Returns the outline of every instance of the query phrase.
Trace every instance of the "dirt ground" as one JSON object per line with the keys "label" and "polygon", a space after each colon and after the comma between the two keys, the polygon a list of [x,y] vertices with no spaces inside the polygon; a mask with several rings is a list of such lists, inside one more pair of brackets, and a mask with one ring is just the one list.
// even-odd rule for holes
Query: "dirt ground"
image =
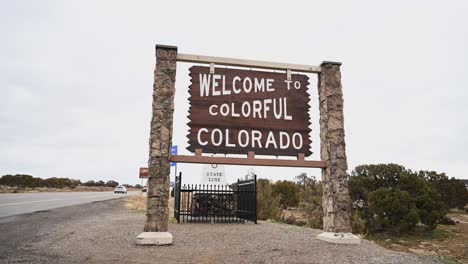
{"label": "dirt ground", "polygon": [[[388,249],[403,252],[414,253],[419,255],[432,256],[437,257],[443,260],[453,261],[459,263],[468,264],[468,213],[463,213],[463,211],[453,211],[447,215],[456,222],[456,225],[438,225],[435,231],[407,235],[399,237],[386,234],[377,234],[370,236],[364,236],[365,238],[375,242]],[[284,209],[283,213],[285,220],[292,216],[298,223],[305,220],[303,214],[298,209]]]}
{"label": "dirt ground", "polygon": [[61,208],[11,217],[0,218],[0,263],[158,263],[318,263],[440,263],[439,259],[429,256],[418,256],[414,254],[389,250],[365,239],[361,245],[336,245],[321,241],[315,238],[322,231],[313,229],[281,224],[277,224],[260,221],[258,225],[252,224],[170,224],[170,231],[174,238],[172,246],[136,246],[135,241],[136,236],[141,233],[145,219],[145,213],[128,210],[124,205],[126,201],[119,199]]}
{"label": "dirt ground", "polygon": [[460,212],[453,212],[449,214],[449,217],[456,221],[456,225],[439,225],[432,233],[425,236],[405,236],[400,238],[390,237],[376,237],[374,240],[379,244],[386,248],[398,251],[414,253],[422,255],[436,256],[442,259],[446,259],[460,263],[468,264],[468,214],[464,213]]}
{"label": "dirt ground", "polygon": [[[465,213],[461,212],[453,212],[448,216],[456,221],[456,225],[440,225],[431,235],[417,236],[392,237],[384,235],[380,236],[365,237],[388,249],[403,252],[412,253],[425,256],[431,256],[446,260],[453,261],[460,263],[468,264],[468,214]],[[146,208],[146,196],[137,196],[126,199],[126,207],[129,209],[144,212]],[[300,210],[288,209],[282,211],[285,219],[292,216],[298,221],[305,220]],[[173,198],[169,199],[170,216],[173,216]]]}

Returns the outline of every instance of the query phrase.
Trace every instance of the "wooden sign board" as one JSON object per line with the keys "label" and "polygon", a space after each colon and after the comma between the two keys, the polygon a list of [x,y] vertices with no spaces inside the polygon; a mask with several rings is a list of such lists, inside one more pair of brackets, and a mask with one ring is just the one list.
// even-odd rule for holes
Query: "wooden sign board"
{"label": "wooden sign board", "polygon": [[272,72],[219,68],[214,68],[214,73],[210,73],[210,67],[194,66],[190,68],[191,84],[189,88],[190,97],[189,124],[190,129],[188,134],[189,144],[188,150],[195,153],[195,149],[202,149],[203,153],[247,154],[250,150],[259,155],[296,156],[301,153],[307,156],[311,155],[310,147],[311,143],[310,137],[309,104],[310,99],[307,89],[309,77],[303,74],[290,74],[290,80],[285,72],[278,73]]}
{"label": "wooden sign board", "polygon": [[141,167],[139,171],[139,178],[149,178],[149,169],[144,167]]}

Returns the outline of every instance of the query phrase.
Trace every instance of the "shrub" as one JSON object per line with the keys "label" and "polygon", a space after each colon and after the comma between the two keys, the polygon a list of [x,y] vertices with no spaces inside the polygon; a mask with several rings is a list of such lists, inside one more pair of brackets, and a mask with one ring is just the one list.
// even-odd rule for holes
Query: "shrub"
{"label": "shrub", "polygon": [[352,215],[351,224],[352,222],[352,232],[356,234],[366,234],[367,232],[366,227],[366,223],[365,219],[361,216],[361,212],[357,211],[354,211]]}
{"label": "shrub", "polygon": [[284,208],[291,207],[295,207],[298,205],[299,201],[299,194],[297,185],[293,182],[292,181],[282,180],[284,181],[279,181],[273,184],[272,185],[272,192],[273,196],[278,197],[279,197],[279,201],[280,205]]}
{"label": "shrub", "polygon": [[85,186],[96,186],[96,183],[92,180],[90,180],[84,183],[82,184]]}
{"label": "shrub", "polygon": [[29,188],[42,187],[43,183],[42,182],[43,180],[39,178],[34,178],[33,176],[29,175],[19,174],[15,174],[17,175],[5,175],[0,178],[0,185],[4,185],[12,187]]}
{"label": "shrub", "polygon": [[448,206],[444,203],[444,199],[436,187],[436,182],[442,182],[447,179],[445,174],[438,174],[434,172],[428,172],[422,171],[418,173],[406,169],[402,166],[394,164],[379,164],[377,165],[362,165],[357,167],[351,174],[349,184],[350,194],[355,205],[359,204],[360,206],[355,206],[354,211],[359,212],[359,217],[365,221],[367,232],[373,232],[380,229],[393,230],[400,232],[405,232],[412,229],[420,222],[425,225],[428,229],[434,229],[443,217],[446,215]]}
{"label": "shrub", "polygon": [[299,195],[301,202],[299,203],[299,207],[303,214],[306,219],[306,225],[312,228],[321,229],[323,226],[323,220],[322,197],[322,184],[315,179],[315,177],[309,177],[304,173],[296,177],[297,183],[299,190]]}
{"label": "shrub", "polygon": [[468,191],[465,186],[463,181],[453,178],[449,179],[444,173],[438,173],[434,171],[419,171],[418,176],[427,182],[430,187],[431,187],[439,193],[441,197],[440,198],[447,208],[454,208],[463,209],[468,203]]}
{"label": "shrub", "polygon": [[[106,185],[106,183],[105,182],[101,180],[96,182],[92,180],[88,181],[82,184],[85,186],[100,187],[102,187]],[[112,184],[110,181],[109,184]],[[118,186],[118,183],[117,184]]]}
{"label": "shrub", "polygon": [[407,173],[405,167],[395,164],[378,164],[376,165],[362,165],[358,166],[351,172],[351,176],[349,179],[349,189],[350,195],[353,201],[361,198],[367,201],[368,194],[381,188],[395,188],[399,181],[401,175]]}
{"label": "shrub", "polygon": [[115,187],[119,185],[119,183],[115,181],[111,180],[107,181],[105,184],[105,186],[110,187]]}
{"label": "shrub", "polygon": [[388,189],[382,188],[369,194],[369,214],[373,216],[370,225],[372,229],[386,229],[396,231],[399,233],[407,231],[416,226],[420,219],[416,208],[408,192],[395,189]]}
{"label": "shrub", "polygon": [[[120,183],[112,180],[106,182],[102,181],[98,181],[96,182],[92,180],[86,182],[82,184],[80,180],[71,179],[67,178],[59,178],[55,177],[44,179],[34,177],[30,175],[18,174],[14,175],[5,175],[0,178],[0,185],[3,185],[13,187],[17,187],[22,189],[29,188],[38,188],[42,187],[53,188],[69,188],[73,189],[80,185],[96,187],[103,187],[101,186],[114,187]],[[132,186],[126,185],[130,187]]]}
{"label": "shrub", "polygon": [[0,185],[4,185],[12,187],[27,188],[36,188],[40,187],[57,188],[62,188],[67,187],[74,188],[82,183],[78,180],[66,178],[58,178],[54,177],[46,179],[37,178],[30,175],[17,174],[15,175],[5,175],[0,178]]}
{"label": "shrub", "polygon": [[299,220],[296,220],[296,225],[299,226],[303,226],[307,225],[307,221],[301,219],[297,219]]}
{"label": "shrub", "polygon": [[282,214],[280,209],[279,198],[272,195],[272,185],[270,181],[266,179],[257,179],[257,216],[259,220],[265,220],[269,219],[276,220],[280,220]]}
{"label": "shrub", "polygon": [[296,218],[295,216],[291,214],[292,215],[289,215],[285,220],[284,218],[284,222],[286,222],[288,224],[292,224],[290,225],[296,224]]}
{"label": "shrub", "polygon": [[415,207],[419,216],[421,223],[425,224],[429,229],[434,229],[441,218],[445,216],[447,212],[445,204],[441,200],[440,194],[426,184],[426,182],[415,174],[406,174],[401,176],[398,186],[400,190],[408,192]]}

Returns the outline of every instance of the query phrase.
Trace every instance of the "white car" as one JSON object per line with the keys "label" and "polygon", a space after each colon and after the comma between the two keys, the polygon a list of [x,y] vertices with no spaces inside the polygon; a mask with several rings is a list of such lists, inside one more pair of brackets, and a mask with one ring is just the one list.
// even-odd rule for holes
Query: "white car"
{"label": "white car", "polygon": [[120,185],[118,186],[114,189],[114,193],[119,193],[126,194],[127,192],[127,190],[125,186]]}

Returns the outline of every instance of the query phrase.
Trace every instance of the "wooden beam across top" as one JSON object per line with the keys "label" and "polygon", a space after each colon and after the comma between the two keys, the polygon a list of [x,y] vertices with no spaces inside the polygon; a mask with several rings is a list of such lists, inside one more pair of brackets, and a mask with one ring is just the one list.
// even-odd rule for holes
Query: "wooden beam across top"
{"label": "wooden beam across top", "polygon": [[272,62],[251,60],[240,59],[219,57],[208,56],[188,54],[177,53],[177,61],[182,62],[198,63],[222,65],[228,66],[247,67],[276,70],[287,70],[299,72],[316,73],[321,73],[321,67],[317,66],[304,65],[298,64],[293,64]]}
{"label": "wooden beam across top", "polygon": [[169,159],[171,162],[186,163],[218,164],[231,165],[238,165],[261,166],[293,167],[316,168],[326,168],[326,162],[322,161],[315,161],[300,159],[296,160],[274,159],[260,159],[250,156],[247,158],[219,157],[212,157],[197,155],[193,156],[183,155],[171,155]]}

